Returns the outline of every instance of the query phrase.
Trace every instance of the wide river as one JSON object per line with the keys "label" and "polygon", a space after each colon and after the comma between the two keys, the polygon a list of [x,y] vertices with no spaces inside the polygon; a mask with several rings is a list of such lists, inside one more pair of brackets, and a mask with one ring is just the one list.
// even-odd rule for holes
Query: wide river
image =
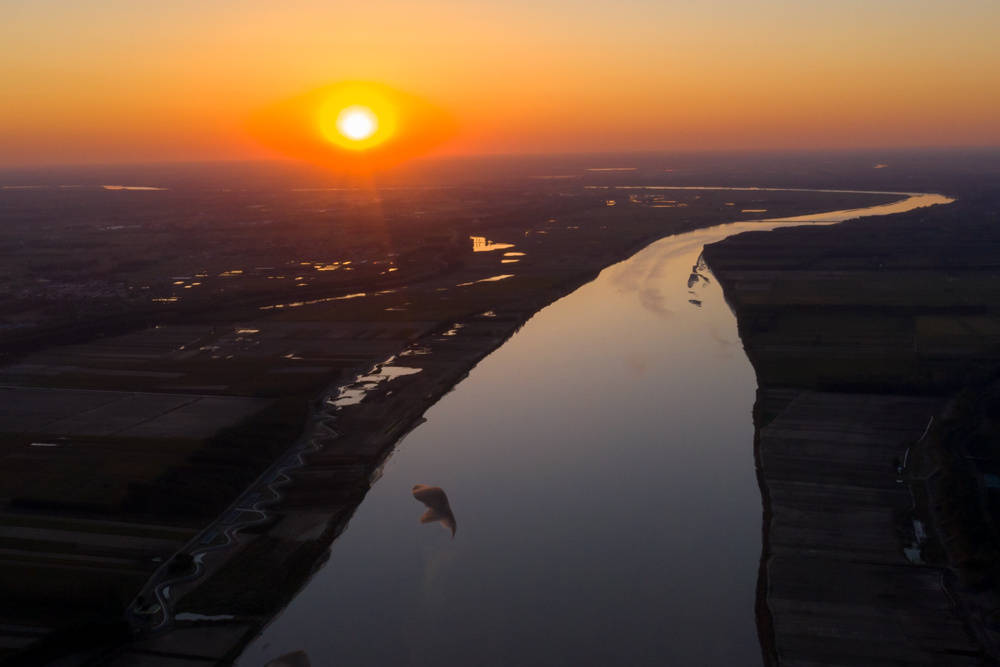
{"label": "wide river", "polygon": [[[726,224],[661,239],[541,311],[426,413],[426,421],[400,442],[378,481],[332,548],[329,561],[243,655],[239,665],[256,667],[288,652],[305,651],[313,665],[379,666],[678,665],[760,665],[754,606],[761,545],[762,505],[754,469],[752,410],[757,382],[737,334],[736,321],[711,274],[703,266],[692,279],[703,245],[740,232],[898,212],[951,201],[939,195],[906,195],[898,204],[777,220]],[[439,485],[446,491],[458,525],[455,537],[439,523],[419,524],[424,507],[410,493],[415,484]]]}

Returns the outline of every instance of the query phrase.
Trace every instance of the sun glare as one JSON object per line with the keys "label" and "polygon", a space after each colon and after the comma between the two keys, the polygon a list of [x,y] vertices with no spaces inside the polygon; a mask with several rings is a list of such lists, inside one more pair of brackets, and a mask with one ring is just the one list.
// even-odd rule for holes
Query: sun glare
{"label": "sun glare", "polygon": [[339,87],[327,94],[317,110],[316,121],[321,134],[326,141],[351,152],[366,152],[383,144],[395,134],[399,110],[397,105],[377,87],[358,83]]}
{"label": "sun glare", "polygon": [[336,169],[362,171],[393,165],[425,153],[452,136],[455,124],[449,115],[423,99],[374,82],[348,81],[320,87],[261,109],[248,119],[248,130],[262,143],[288,156]]}
{"label": "sun glare", "polygon": [[362,141],[372,136],[378,128],[378,119],[371,109],[358,105],[353,105],[342,110],[338,115],[336,125],[339,132],[346,137],[354,141]]}

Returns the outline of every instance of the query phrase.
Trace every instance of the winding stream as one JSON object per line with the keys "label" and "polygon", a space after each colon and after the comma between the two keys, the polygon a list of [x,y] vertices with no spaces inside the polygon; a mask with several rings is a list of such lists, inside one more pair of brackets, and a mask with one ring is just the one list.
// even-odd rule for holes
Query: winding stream
{"label": "winding stream", "polygon": [[[304,651],[314,665],[744,665],[761,664],[753,609],[761,542],[761,501],[754,470],[752,412],[756,381],[737,334],[736,322],[709,270],[698,262],[702,246],[739,232],[900,212],[951,201],[943,196],[899,193],[904,199],[891,205],[775,220],[725,224],[663,239],[603,271],[597,279],[538,312],[514,337],[474,368],[467,378],[426,413],[427,420],[402,441],[344,534],[333,545],[328,563],[244,653],[239,665],[256,666],[293,651]],[[458,524],[455,537],[439,523],[419,523],[425,507],[410,494],[415,483],[442,487]]]}

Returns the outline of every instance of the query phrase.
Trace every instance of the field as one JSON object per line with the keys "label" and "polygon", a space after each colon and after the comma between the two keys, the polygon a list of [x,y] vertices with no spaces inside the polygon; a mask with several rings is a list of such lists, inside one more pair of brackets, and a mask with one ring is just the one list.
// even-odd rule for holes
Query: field
{"label": "field", "polygon": [[790,229],[737,236],[705,248],[705,256],[737,314],[741,336],[760,383],[756,408],[758,472],[765,504],[764,545],[757,613],[766,659],[772,662],[920,663],[977,664],[997,651],[997,632],[991,619],[1000,607],[1000,582],[995,567],[998,494],[986,481],[1000,467],[1000,448],[990,413],[995,410],[995,379],[1000,371],[1000,232],[996,193],[970,192],[956,203],[889,218],[845,223],[832,228]]}

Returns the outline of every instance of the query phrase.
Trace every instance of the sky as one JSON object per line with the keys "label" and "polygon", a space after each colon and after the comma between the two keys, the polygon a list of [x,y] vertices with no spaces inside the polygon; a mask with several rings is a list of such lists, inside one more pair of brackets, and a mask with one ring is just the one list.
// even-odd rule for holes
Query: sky
{"label": "sky", "polygon": [[247,130],[247,119],[263,107],[339,81],[366,80],[393,87],[446,111],[455,121],[455,133],[435,150],[445,154],[536,153],[647,150],[784,149],[1000,145],[1000,3],[995,0],[599,0],[371,0],[347,2],[332,0],[184,0],[160,1],[0,0],[0,165],[250,159],[276,156],[273,147],[262,146]]}

